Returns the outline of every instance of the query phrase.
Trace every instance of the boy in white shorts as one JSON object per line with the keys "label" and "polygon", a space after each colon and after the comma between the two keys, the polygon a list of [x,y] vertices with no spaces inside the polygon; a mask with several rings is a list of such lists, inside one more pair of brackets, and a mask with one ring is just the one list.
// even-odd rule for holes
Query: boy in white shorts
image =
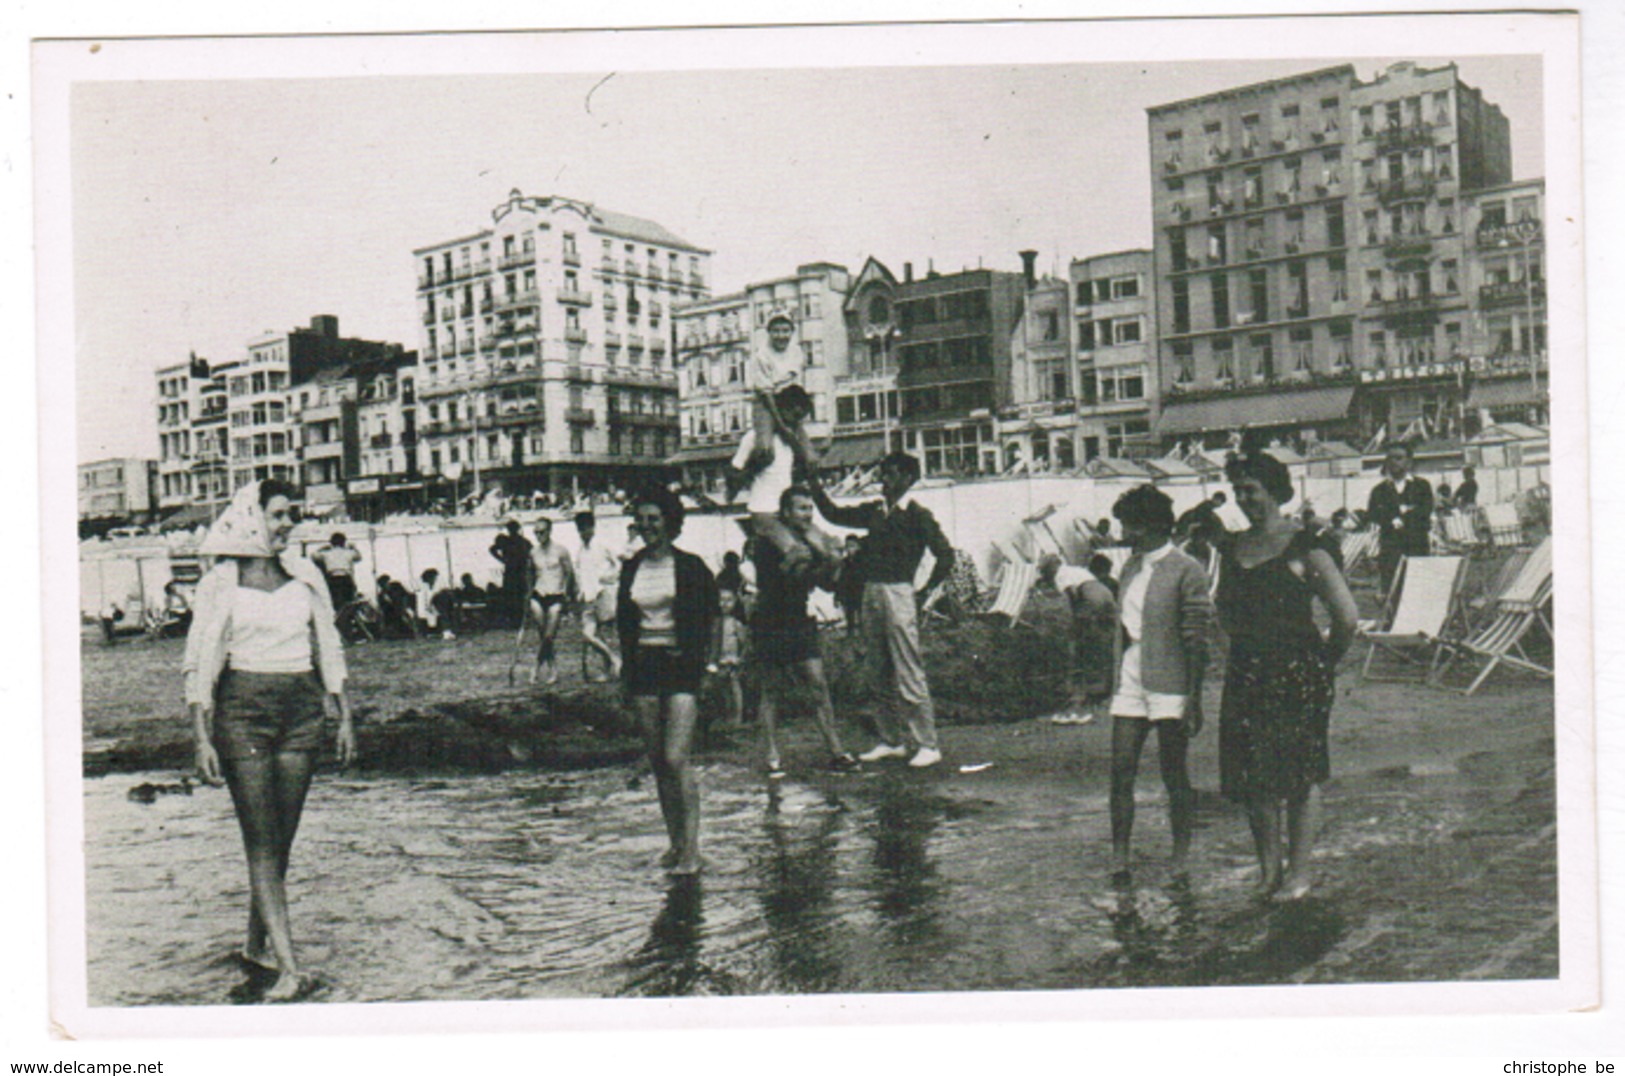
{"label": "boy in white shorts", "polygon": [[1173,838],[1172,870],[1176,876],[1185,872],[1194,818],[1194,794],[1186,768],[1188,741],[1202,728],[1201,691],[1215,616],[1204,569],[1193,559],[1173,546],[1170,539],[1175,523],[1171,499],[1148,484],[1131,490],[1120,497],[1112,509],[1134,551],[1124,568],[1120,584],[1117,688],[1112,700],[1113,730],[1110,801],[1113,883],[1124,886],[1131,881],[1130,842],[1134,813],[1134,787],[1141,751],[1152,726],[1157,730],[1161,775],[1169,796],[1169,815]]}

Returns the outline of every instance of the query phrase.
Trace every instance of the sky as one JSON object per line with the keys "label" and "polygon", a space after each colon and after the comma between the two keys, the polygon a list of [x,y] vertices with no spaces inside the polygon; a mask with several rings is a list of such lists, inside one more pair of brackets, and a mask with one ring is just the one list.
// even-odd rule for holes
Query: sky
{"label": "sky", "polygon": [[[242,357],[251,336],[305,325],[318,312],[338,316],[342,335],[417,344],[414,248],[479,231],[510,189],[572,197],[654,220],[712,253],[711,286],[719,294],[820,259],[858,268],[871,254],[891,267],[1020,269],[1018,249],[1038,249],[1040,272],[1062,272],[1071,258],[1151,245],[1146,107],[1343,62],[1304,60],[499,75],[78,83],[72,89],[70,147],[79,460],[156,455],[154,369],[196,354],[218,362]],[[1539,57],[1448,57],[1510,119],[1515,179],[1544,174]],[[1362,79],[1401,58],[1432,66],[1447,57],[1351,57]]]}

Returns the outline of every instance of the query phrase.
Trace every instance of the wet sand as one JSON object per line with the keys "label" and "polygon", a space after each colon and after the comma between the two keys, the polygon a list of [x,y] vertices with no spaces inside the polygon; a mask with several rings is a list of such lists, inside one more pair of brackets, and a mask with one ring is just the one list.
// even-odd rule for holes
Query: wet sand
{"label": "wet sand", "polygon": [[[1550,684],[1498,675],[1473,699],[1423,685],[1362,683],[1352,662],[1341,674],[1313,893],[1294,905],[1253,900],[1255,868],[1243,814],[1219,797],[1213,722],[1192,747],[1192,775],[1201,797],[1190,881],[1169,875],[1167,821],[1152,751],[1141,766],[1134,885],[1116,889],[1107,879],[1109,726],[1058,727],[1038,717],[1060,702],[1052,631],[933,628],[928,644],[944,718],[945,764],[925,772],[875,765],[854,776],[827,775],[810,721],[792,718],[786,737],[787,780],[766,779],[754,732],[710,736],[703,756],[705,873],[697,883],[671,883],[655,864],[664,843],[651,781],[612,687],[581,685],[573,648],[566,648],[563,691],[507,686],[513,636],[495,631],[460,640],[371,644],[351,652],[364,759],[352,771],[318,776],[290,876],[296,934],[330,1001],[878,991],[1056,989],[1151,985],[1396,982],[1555,977],[1557,970],[1556,837]],[[85,647],[87,863],[91,1002],[101,1004],[215,1004],[254,999],[257,982],[232,959],[246,916],[245,872],[228,796],[219,788],[174,792],[190,754],[176,699],[179,642]],[[848,745],[868,746],[861,719],[878,703],[856,676],[845,641],[825,638]],[[1217,683],[1210,685],[1206,713],[1218,713]]]}

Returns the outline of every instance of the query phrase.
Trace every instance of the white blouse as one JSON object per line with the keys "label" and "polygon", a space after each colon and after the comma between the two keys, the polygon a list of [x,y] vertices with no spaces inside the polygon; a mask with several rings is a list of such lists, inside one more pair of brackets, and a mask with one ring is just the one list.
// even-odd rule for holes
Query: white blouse
{"label": "white blouse", "polygon": [[668,558],[662,563],[647,558],[639,565],[629,595],[641,614],[639,644],[643,646],[672,647],[676,645],[676,637],[673,607],[676,595],[675,558]]}
{"label": "white blouse", "polygon": [[228,653],[230,667],[238,671],[261,673],[301,673],[313,669],[312,627],[313,617],[312,596],[308,587],[291,580],[271,592],[239,585],[234,592]]}

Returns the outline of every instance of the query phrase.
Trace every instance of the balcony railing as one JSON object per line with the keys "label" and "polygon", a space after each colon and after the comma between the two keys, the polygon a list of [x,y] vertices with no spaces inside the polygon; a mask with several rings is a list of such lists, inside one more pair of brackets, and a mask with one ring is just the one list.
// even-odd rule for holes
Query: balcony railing
{"label": "balcony railing", "polygon": [[574,363],[565,365],[565,376],[567,380],[581,383],[590,384],[594,381],[592,369]]}
{"label": "balcony railing", "polygon": [[564,333],[564,337],[567,341],[585,344],[588,339],[586,330],[580,327],[566,327]]}
{"label": "balcony railing", "polygon": [[1545,287],[1544,280],[1538,279],[1531,281],[1525,279],[1495,282],[1481,286],[1479,290],[1480,306],[1491,308],[1545,302]]}
{"label": "balcony railing", "polygon": [[696,272],[691,272],[688,277],[689,286],[696,288],[704,288],[705,284],[703,276]]}
{"label": "balcony railing", "polygon": [[1386,127],[1376,132],[1375,137],[1376,149],[1379,154],[1411,147],[1431,144],[1433,140],[1433,130],[1431,126],[1420,124]]}
{"label": "balcony railing", "polygon": [[1476,234],[1476,246],[1481,249],[1541,243],[1543,233],[1542,222],[1538,220],[1524,220],[1510,223],[1483,225],[1479,227]]}
{"label": "balcony railing", "polygon": [[393,441],[393,436],[386,432],[373,435],[370,440],[370,447],[375,449],[392,447]]}
{"label": "balcony railing", "polygon": [[534,252],[529,249],[501,255],[498,260],[498,268],[504,270],[531,264],[534,260]]}
{"label": "balcony railing", "polygon": [[611,330],[606,330],[604,337],[604,342],[607,347],[619,347],[622,343],[622,337],[619,332]]}
{"label": "balcony railing", "polygon": [[1434,177],[1417,175],[1379,181],[1377,193],[1379,201],[1386,203],[1400,200],[1431,197],[1437,189],[1437,183]]}
{"label": "balcony railing", "polygon": [[1384,316],[1390,320],[1403,320],[1421,317],[1431,317],[1437,313],[1441,299],[1440,295],[1431,292],[1416,294],[1399,294],[1383,299],[1381,305]]}
{"label": "balcony railing", "polygon": [[568,424],[582,426],[591,426],[595,424],[596,420],[595,412],[590,408],[575,406],[565,408],[565,419]]}
{"label": "balcony railing", "polygon": [[439,282],[433,274],[419,274],[417,281],[417,286],[419,290],[426,290],[433,289]]}
{"label": "balcony railing", "polygon": [[539,301],[538,291],[531,289],[516,292],[510,295],[503,295],[496,298],[494,304],[497,311],[530,305],[534,305]]}
{"label": "balcony railing", "polygon": [[593,300],[591,294],[577,289],[564,287],[557,290],[557,298],[561,303],[572,304],[580,306],[591,306]]}
{"label": "balcony railing", "polygon": [[676,429],[680,424],[677,416],[644,412],[632,412],[621,410],[612,410],[607,413],[608,423],[628,426],[663,429]]}
{"label": "balcony railing", "polygon": [[1431,237],[1424,235],[1390,237],[1384,245],[1384,254],[1389,259],[1425,255],[1431,250],[1432,242]]}
{"label": "balcony railing", "polygon": [[581,257],[578,249],[573,249],[565,248],[562,252],[562,260],[565,264],[573,266],[581,266]]}

